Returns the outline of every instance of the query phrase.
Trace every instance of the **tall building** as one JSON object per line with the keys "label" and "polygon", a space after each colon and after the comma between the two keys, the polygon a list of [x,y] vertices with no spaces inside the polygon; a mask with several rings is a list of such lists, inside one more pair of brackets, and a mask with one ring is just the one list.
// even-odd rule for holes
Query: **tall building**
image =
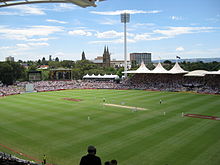
{"label": "tall building", "polygon": [[9,56],[5,58],[5,61],[10,61],[14,62],[14,57],[10,56]]}
{"label": "tall building", "polygon": [[111,65],[111,61],[110,54],[108,49],[109,48],[105,46],[104,49],[103,56],[99,56],[96,58],[94,59],[96,60],[92,60],[92,62],[102,67],[110,67]]}
{"label": "tall building", "polygon": [[140,65],[143,60],[144,64],[148,64],[151,63],[151,53],[130,53],[130,59],[131,63],[135,62],[136,64]]}
{"label": "tall building", "polygon": [[110,63],[111,59],[110,58],[110,54],[107,46],[107,49],[105,45],[103,56],[103,67],[110,67]]}
{"label": "tall building", "polygon": [[84,51],[82,52],[82,56],[81,60],[86,60],[86,59]]}
{"label": "tall building", "polygon": [[52,61],[52,55],[49,55],[49,61]]}

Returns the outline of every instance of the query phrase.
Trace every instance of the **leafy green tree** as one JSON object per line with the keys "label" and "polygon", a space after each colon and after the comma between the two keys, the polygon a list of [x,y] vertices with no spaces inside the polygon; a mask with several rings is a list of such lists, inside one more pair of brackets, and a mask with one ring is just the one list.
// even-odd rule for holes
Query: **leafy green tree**
{"label": "leafy green tree", "polygon": [[34,65],[31,65],[28,67],[28,71],[36,71],[37,69],[37,65],[36,64],[32,64]]}
{"label": "leafy green tree", "polygon": [[138,68],[137,62],[134,60],[132,61],[131,62],[131,68],[132,70]]}
{"label": "leafy green tree", "polygon": [[9,85],[13,84],[16,80],[23,78],[24,78],[24,67],[19,64],[20,63],[12,62],[1,62],[0,65],[0,81],[4,84]]}
{"label": "leafy green tree", "polygon": [[117,70],[116,69],[112,67],[107,67],[109,68],[104,68],[105,75],[106,74],[116,74]]}
{"label": "leafy green tree", "polygon": [[79,60],[81,61],[76,61],[76,65],[75,66],[76,68],[80,68],[82,71],[92,69],[96,69],[97,67],[97,65],[90,61],[86,60]]}
{"label": "leafy green tree", "polygon": [[43,65],[47,65],[48,64],[45,58],[46,57],[43,57],[41,63]]}
{"label": "leafy green tree", "polygon": [[49,80],[49,75],[50,71],[49,70],[45,70],[41,72],[42,74],[42,80]]}
{"label": "leafy green tree", "polygon": [[12,83],[14,82],[13,75],[13,69],[11,65],[8,63],[4,62],[0,64],[0,80],[3,84],[8,85],[14,84]]}
{"label": "leafy green tree", "polygon": [[59,58],[57,56],[55,59],[56,62],[59,62]]}
{"label": "leafy green tree", "polygon": [[80,69],[81,68],[76,68],[72,69],[72,79],[77,80],[82,79],[83,75]]}
{"label": "leafy green tree", "polygon": [[105,73],[105,71],[100,69],[89,69],[91,70],[86,70],[84,71],[84,75],[83,76],[87,74],[92,75],[92,74],[99,75],[97,74],[104,75]]}
{"label": "leafy green tree", "polygon": [[166,60],[162,63],[167,64],[172,64],[172,63],[170,60]]}
{"label": "leafy green tree", "polygon": [[25,77],[25,72],[24,71],[25,69],[20,63],[16,62],[7,62],[12,66],[13,70],[13,76],[14,80],[18,80]]}
{"label": "leafy green tree", "polygon": [[37,62],[38,65],[41,65],[41,61],[40,58]]}
{"label": "leafy green tree", "polygon": [[123,75],[123,73],[122,73],[124,70],[124,68],[120,68],[118,69],[116,74],[120,77],[124,76]]}
{"label": "leafy green tree", "polygon": [[75,64],[75,62],[70,60],[64,60],[60,62],[60,66],[64,68],[74,68]]}
{"label": "leafy green tree", "polygon": [[60,62],[58,61],[49,61],[48,64],[51,69],[58,68],[61,66]]}

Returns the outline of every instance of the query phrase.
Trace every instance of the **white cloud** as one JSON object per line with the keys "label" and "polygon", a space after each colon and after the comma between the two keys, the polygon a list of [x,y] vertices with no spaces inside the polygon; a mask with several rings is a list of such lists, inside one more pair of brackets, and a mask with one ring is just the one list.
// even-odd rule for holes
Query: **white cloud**
{"label": "white cloud", "polygon": [[49,37],[51,38],[37,38],[31,39],[27,39],[27,41],[36,42],[43,41],[47,41],[52,39],[56,39],[53,37]]}
{"label": "white cloud", "polygon": [[77,30],[69,31],[68,34],[78,36],[76,35],[81,36],[92,36],[92,33],[88,31],[84,30],[80,29],[82,30]]}
{"label": "white cloud", "polygon": [[[153,41],[167,39],[172,38],[178,35],[184,34],[195,33],[206,32],[210,32],[211,29],[215,29],[212,27],[169,27],[170,28],[168,28],[164,30],[157,29],[159,30],[153,30],[153,32],[149,33],[142,33],[138,34],[132,33],[127,33],[128,38],[127,39],[128,42],[133,43],[140,41]],[[123,38],[124,34],[123,32],[119,32],[112,30],[110,31],[100,32],[96,32],[95,36],[100,39],[115,39],[113,40],[97,41],[93,41],[89,42],[92,44],[97,43],[123,43]],[[177,51],[184,51],[184,47],[180,47],[175,50]]]}
{"label": "white cloud", "polygon": [[29,48],[29,45],[27,44],[16,44],[16,47],[21,48]]}
{"label": "white cloud", "polygon": [[32,43],[20,44],[16,44],[16,47],[19,48],[27,49],[31,49],[35,47],[44,46],[49,46],[49,44],[45,42],[36,42],[38,43],[34,42],[36,43]]}
{"label": "white cloud", "polygon": [[169,27],[168,29],[162,30],[155,30],[152,32],[160,34],[167,36],[171,36],[170,37],[183,34],[195,33],[206,32],[211,32],[209,31],[215,28],[212,27]]}
{"label": "white cloud", "polygon": [[114,11],[107,11],[101,12],[95,11],[91,11],[91,13],[101,15],[119,15],[123,13],[138,14],[152,14],[159,13],[162,11],[158,10],[147,11],[139,10],[118,10]]}
{"label": "white cloud", "polygon": [[76,5],[75,5],[71,3],[72,4],[65,3],[61,3],[56,5],[55,6],[54,10],[57,11],[61,11],[72,10],[76,9]]}
{"label": "white cloud", "polygon": [[146,33],[142,33],[144,34],[139,34],[135,35],[134,40],[137,41],[145,41],[158,40],[167,39],[170,37],[164,36],[152,36],[152,34]]}
{"label": "white cloud", "polygon": [[113,25],[119,23],[119,21],[118,20],[108,19],[110,18],[105,18],[105,20],[103,20],[99,23],[105,25]]}
{"label": "white cloud", "polygon": [[12,47],[6,46],[2,46],[1,48],[0,46],[0,50],[7,50],[11,48]]}
{"label": "white cloud", "polygon": [[15,10],[14,9],[18,10],[18,12],[8,12],[4,14],[8,15],[44,15],[46,14],[42,8],[34,7],[33,6],[31,7],[27,5],[20,5],[16,6],[12,6],[7,8]]}
{"label": "white cloud", "polygon": [[117,32],[113,30],[109,31],[103,32],[97,32],[96,37],[99,38],[113,38],[122,37],[123,36],[123,32]]}
{"label": "white cloud", "polygon": [[83,24],[80,20],[76,19],[74,19],[73,22],[70,23],[73,23],[75,25],[83,25]]}
{"label": "white cloud", "polygon": [[179,47],[178,48],[177,46],[176,51],[184,51],[185,49],[181,46]]}
{"label": "white cloud", "polygon": [[155,24],[153,23],[137,23],[133,25],[134,27],[147,26],[155,26]]}
{"label": "white cloud", "polygon": [[50,22],[63,24],[67,24],[67,22],[63,21],[56,20],[52,19],[48,19],[45,21]]}
{"label": "white cloud", "polygon": [[[63,31],[63,28],[58,26],[44,26],[40,25],[42,26],[32,26],[25,28],[12,28],[0,26],[0,37],[3,38],[15,40],[23,40],[27,41],[33,39],[32,37],[46,36],[50,35],[54,33]],[[46,40],[46,39],[47,38],[43,39]]]}
{"label": "white cloud", "polygon": [[182,20],[184,19],[180,16],[171,16],[170,18],[173,20],[178,20],[176,21]]}
{"label": "white cloud", "polygon": [[144,40],[148,40],[151,36],[151,35],[147,33],[142,33],[144,34],[138,34],[133,38],[137,41]]}
{"label": "white cloud", "polygon": [[19,15],[19,13],[15,12],[8,12],[0,11],[0,15]]}
{"label": "white cloud", "polygon": [[[96,41],[90,41],[89,44],[111,44],[109,43],[116,44],[123,44],[124,43],[124,39],[123,38],[119,38],[119,39],[112,40],[108,40]],[[128,38],[127,41],[129,43],[135,43],[136,41],[132,39]]]}
{"label": "white cloud", "polygon": [[[123,37],[124,36],[124,32],[119,32],[112,30],[111,31],[99,32],[97,32],[95,36],[98,38],[112,38]],[[131,33],[127,33],[128,38],[129,37],[133,37],[135,35]]]}
{"label": "white cloud", "polygon": [[49,44],[45,42],[41,42],[37,43],[28,43],[29,46],[49,46]]}

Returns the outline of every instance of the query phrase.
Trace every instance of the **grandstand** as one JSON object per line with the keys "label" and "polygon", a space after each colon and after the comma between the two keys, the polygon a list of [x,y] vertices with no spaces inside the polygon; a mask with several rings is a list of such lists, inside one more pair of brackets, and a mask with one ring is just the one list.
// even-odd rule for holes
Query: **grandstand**
{"label": "grandstand", "polygon": [[[61,81],[63,80],[55,81],[41,81],[33,82],[33,91],[39,91],[37,92],[46,91],[50,91],[70,89],[132,89],[154,90],[163,91],[190,91],[198,93],[220,94],[220,71],[215,71],[211,72],[205,71],[195,71],[189,72],[185,71],[176,63],[172,69],[168,71],[159,63],[155,69],[151,71],[143,64],[136,70],[132,71],[126,71],[133,75],[129,78],[121,81],[121,84],[113,81],[119,77],[116,75],[103,75],[105,76],[97,75],[98,76],[92,75],[85,75],[83,80],[75,80]],[[4,86],[0,87],[0,96],[4,96],[17,94],[24,93],[26,85],[30,82],[21,82],[14,85],[8,86]]]}
{"label": "grandstand", "polygon": [[220,70],[218,71],[203,71],[197,70],[189,72],[182,69],[178,63],[179,62],[176,62],[172,69],[168,71],[162,66],[160,62],[159,62],[157,66],[153,70],[149,70],[145,65],[143,62],[140,67],[136,70],[127,71],[127,73],[133,74],[133,76],[125,81],[123,84],[133,88],[140,89],[162,90],[171,91],[192,91],[200,93],[212,93],[219,94],[220,92],[220,86],[219,88],[220,80]]}

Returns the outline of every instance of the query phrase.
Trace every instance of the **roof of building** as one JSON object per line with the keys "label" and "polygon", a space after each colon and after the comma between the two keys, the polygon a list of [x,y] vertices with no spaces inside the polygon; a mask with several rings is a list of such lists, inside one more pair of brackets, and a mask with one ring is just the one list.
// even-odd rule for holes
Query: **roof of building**
{"label": "roof of building", "polygon": [[202,77],[206,75],[220,75],[220,70],[216,71],[212,71],[200,70],[196,70],[189,72],[183,76],[193,76]]}
{"label": "roof of building", "polygon": [[189,76],[198,77],[203,77],[204,76],[209,72],[205,70],[195,70],[190,72],[189,72],[183,76]]}
{"label": "roof of building", "polygon": [[95,79],[116,79],[120,77],[117,75],[111,75],[113,74],[109,75],[106,75],[106,74],[102,76],[103,75],[98,74],[100,75],[93,75],[95,74],[90,75],[88,74],[82,77],[85,79],[86,78],[90,79],[88,78]]}
{"label": "roof of building", "polygon": [[173,74],[177,74],[188,73],[188,71],[186,71],[180,67],[180,66],[177,61],[171,70],[169,70],[169,73]]}
{"label": "roof of building", "polygon": [[216,71],[210,71],[206,74],[209,74],[220,75],[220,70]]}
{"label": "roof of building", "polygon": [[151,73],[164,74],[166,74],[170,72],[168,71],[162,66],[160,62],[159,62],[155,68],[155,69],[152,70]]}
{"label": "roof of building", "polygon": [[150,73],[151,72],[145,65],[143,61],[140,66],[136,71],[136,73]]}

